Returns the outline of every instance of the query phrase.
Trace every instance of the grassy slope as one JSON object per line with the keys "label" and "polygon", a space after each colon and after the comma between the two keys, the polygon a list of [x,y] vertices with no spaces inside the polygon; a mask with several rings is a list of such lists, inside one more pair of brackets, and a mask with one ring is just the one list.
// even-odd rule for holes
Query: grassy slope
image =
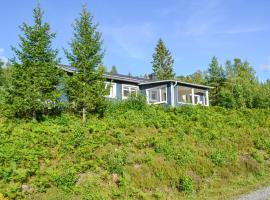
{"label": "grassy slope", "polygon": [[155,107],[147,107],[140,111],[114,106],[103,119],[91,118],[86,125],[82,124],[78,118],[68,115],[54,118],[48,118],[41,122],[10,121],[2,119],[0,126],[0,192],[9,198],[44,199],[210,199],[221,199],[229,197],[261,184],[266,183],[270,176],[269,164],[270,148],[270,110],[255,110],[227,111],[221,108],[189,108],[166,110]]}

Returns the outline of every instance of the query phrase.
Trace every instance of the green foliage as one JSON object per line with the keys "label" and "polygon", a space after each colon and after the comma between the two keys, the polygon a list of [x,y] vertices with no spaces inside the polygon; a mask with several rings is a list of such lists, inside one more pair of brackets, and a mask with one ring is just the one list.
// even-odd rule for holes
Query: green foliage
{"label": "green foliage", "polygon": [[193,191],[194,193],[193,181],[192,183],[192,178],[188,176],[184,176],[180,178],[178,187],[179,191],[184,192],[188,194],[192,193]]}
{"label": "green foliage", "polygon": [[108,166],[108,171],[112,174],[114,173],[119,175],[123,175],[124,169],[124,165],[126,164],[127,160],[127,153],[123,150],[116,149],[112,152],[108,152],[104,159],[107,164],[106,166]]}
{"label": "green foliage", "polygon": [[12,60],[12,66],[11,75],[9,78],[4,95],[6,108],[9,112],[9,115],[19,117],[29,117],[38,118],[44,114],[48,114],[51,110],[56,109],[59,105],[59,98],[61,94],[61,90],[57,89],[57,85],[59,84],[61,72],[57,67],[59,60],[57,57],[57,50],[52,49],[52,41],[55,37],[55,33],[50,33],[50,27],[48,23],[43,23],[43,13],[40,7],[36,7],[33,12],[34,22],[33,26],[28,25],[24,22],[20,28],[23,34],[20,37],[19,49],[13,48],[16,58]]}
{"label": "green foliage", "polygon": [[[67,114],[54,117],[45,117],[42,122],[31,121],[0,119],[0,185],[1,191],[6,197],[11,198],[23,199],[28,197],[32,199],[62,198],[69,199],[110,199],[159,198],[185,199],[185,195],[191,193],[198,199],[204,195],[213,195],[209,190],[230,191],[230,188],[240,187],[237,181],[243,182],[248,181],[247,177],[259,181],[270,175],[269,167],[270,147],[269,136],[270,130],[269,109],[254,109],[228,110],[218,107],[196,107],[164,108],[157,106],[141,106],[141,101],[131,106],[128,101],[110,102],[108,106],[110,112],[106,112],[104,117],[100,118],[91,115],[85,124],[78,117]],[[22,185],[26,185],[27,191],[22,191]]]}
{"label": "green foliage", "polygon": [[222,151],[218,150],[214,152],[210,155],[210,157],[211,161],[217,166],[222,166],[226,164],[226,158],[227,160],[226,155],[226,153]]}
{"label": "green foliage", "polygon": [[2,66],[3,67],[4,66],[4,62],[2,62],[1,58],[0,60],[0,87],[4,85],[4,74]]}
{"label": "green foliage", "polygon": [[107,92],[107,89],[105,89],[105,80],[103,76],[104,69],[100,68],[99,67],[102,62],[103,54],[101,44],[102,46],[101,35],[97,30],[97,26],[93,22],[93,18],[84,5],[80,18],[75,20],[74,30],[74,34],[70,44],[72,54],[65,51],[67,57],[70,62],[71,66],[75,67],[78,71],[78,72],[67,78],[66,87],[68,97],[70,106],[73,111],[82,115],[84,120],[85,122],[87,113],[103,113],[105,104],[105,96]]}
{"label": "green foliage", "polygon": [[[251,108],[256,107],[258,106],[254,104],[254,100],[257,94],[256,92],[256,88],[260,86],[255,75],[255,72],[248,62],[243,62],[239,59],[235,57],[233,65],[231,62],[227,62],[226,65],[226,81],[224,89],[223,87],[221,93],[222,94],[220,102],[221,105],[226,105],[227,107],[234,108],[242,108],[246,107]],[[228,96],[230,96],[229,100]]]}
{"label": "green foliage", "polygon": [[173,66],[174,61],[170,52],[166,47],[162,39],[159,39],[159,40],[155,49],[155,51],[153,55],[153,59],[152,64],[153,71],[157,79],[162,80],[164,80],[173,79],[175,75],[174,71]]}
{"label": "green foliage", "polygon": [[177,76],[176,79],[182,81],[190,83],[198,84],[202,84],[203,85],[207,84],[206,76],[206,72],[199,70],[190,75],[184,76]]}

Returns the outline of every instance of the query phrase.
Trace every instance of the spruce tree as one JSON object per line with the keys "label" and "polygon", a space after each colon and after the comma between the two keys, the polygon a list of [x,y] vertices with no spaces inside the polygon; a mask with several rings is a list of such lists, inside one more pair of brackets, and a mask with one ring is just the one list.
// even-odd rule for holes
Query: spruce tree
{"label": "spruce tree", "polygon": [[170,52],[166,47],[162,39],[159,39],[159,40],[155,49],[155,51],[153,55],[152,67],[155,77],[160,80],[173,79],[175,75],[174,71],[173,66],[174,61]]}
{"label": "spruce tree", "polygon": [[11,114],[17,117],[31,117],[35,119],[43,114],[47,113],[58,105],[59,99],[61,92],[57,88],[60,79],[61,73],[57,66],[59,62],[57,55],[57,50],[55,50],[51,47],[52,41],[55,37],[55,33],[51,33],[49,24],[43,22],[43,12],[38,5],[33,11],[34,25],[30,25],[23,23],[21,27],[22,35],[19,36],[20,40],[18,48],[12,48],[15,54],[15,58],[13,58],[11,62],[12,66],[11,75],[9,82],[9,86],[6,91],[5,100]]}
{"label": "spruce tree", "polygon": [[79,72],[73,74],[73,76],[69,77],[67,81],[66,87],[69,100],[72,109],[77,113],[81,114],[84,122],[85,122],[88,113],[102,113],[105,103],[105,95],[107,94],[107,90],[105,88],[105,80],[103,75],[104,71],[103,69],[98,67],[102,62],[103,54],[101,37],[101,33],[97,31],[97,25],[93,21],[93,17],[87,10],[85,5],[83,8],[79,18],[75,20],[75,24],[73,26],[74,30],[74,34],[72,39],[70,43],[71,53],[65,51],[67,57],[70,62],[70,65],[74,66]]}
{"label": "spruce tree", "polygon": [[114,74],[118,74],[118,71],[115,65],[113,65],[110,73]]}
{"label": "spruce tree", "polygon": [[217,58],[214,56],[212,59],[207,72],[207,81],[209,85],[213,87],[210,92],[210,101],[212,105],[218,105],[220,101],[221,89],[224,83],[225,79],[224,71],[222,66],[220,65],[219,64]]}

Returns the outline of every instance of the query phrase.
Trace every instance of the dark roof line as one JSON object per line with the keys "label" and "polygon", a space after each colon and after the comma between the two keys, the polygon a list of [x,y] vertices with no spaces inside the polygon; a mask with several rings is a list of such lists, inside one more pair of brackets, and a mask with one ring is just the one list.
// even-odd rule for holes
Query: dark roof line
{"label": "dark roof line", "polygon": [[[173,82],[187,85],[200,87],[205,88],[214,88],[209,86],[197,84],[174,80],[154,80],[142,78],[134,76],[125,75],[119,74],[113,74],[105,71],[104,76],[109,79],[113,79],[125,81],[135,83],[141,85],[156,83],[169,82]],[[75,73],[79,71],[74,67],[67,65],[60,64],[59,67],[65,71],[71,73]]]}

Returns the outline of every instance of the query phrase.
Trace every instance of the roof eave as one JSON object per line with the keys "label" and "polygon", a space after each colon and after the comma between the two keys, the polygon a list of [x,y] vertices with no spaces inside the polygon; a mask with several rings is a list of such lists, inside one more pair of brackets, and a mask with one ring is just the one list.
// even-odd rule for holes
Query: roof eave
{"label": "roof eave", "polygon": [[153,81],[140,83],[139,85],[144,85],[158,83],[170,82],[174,82],[187,85],[199,87],[210,89],[214,88],[214,87],[203,85],[190,83],[181,81],[173,80],[161,80],[159,81]]}

